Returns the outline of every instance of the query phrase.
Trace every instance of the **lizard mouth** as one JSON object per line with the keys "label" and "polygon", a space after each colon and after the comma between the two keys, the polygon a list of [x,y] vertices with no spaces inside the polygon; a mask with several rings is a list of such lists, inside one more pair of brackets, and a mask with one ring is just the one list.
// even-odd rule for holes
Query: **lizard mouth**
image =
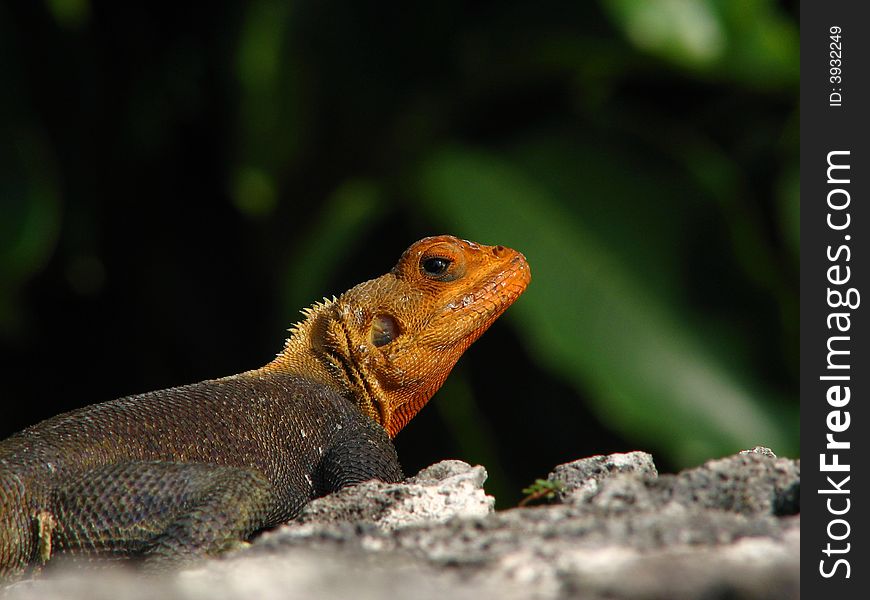
{"label": "lizard mouth", "polygon": [[498,265],[472,290],[458,296],[445,305],[438,315],[439,320],[445,318],[467,322],[474,329],[480,329],[478,336],[514,302],[526,289],[531,279],[530,267],[523,254],[512,250],[512,255],[504,262]]}

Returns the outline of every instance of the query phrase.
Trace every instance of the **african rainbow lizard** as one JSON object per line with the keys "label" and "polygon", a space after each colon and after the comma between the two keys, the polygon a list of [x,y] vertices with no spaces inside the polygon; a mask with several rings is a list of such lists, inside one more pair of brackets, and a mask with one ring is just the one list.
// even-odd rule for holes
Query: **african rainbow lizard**
{"label": "african rainbow lizard", "polygon": [[264,367],[229,377],[127,397],[78,409],[39,423],[0,442],[0,580],[19,577],[30,567],[38,568],[56,554],[139,559],[149,570],[176,566],[232,548],[262,530],[292,519],[309,500],[369,479],[397,482],[404,478],[391,440],[437,391],[462,353],[518,298],[531,279],[524,255],[503,246],[484,246],[450,236],[426,238],[410,246],[390,272],[303,311],[306,319],[294,326],[282,352]]}

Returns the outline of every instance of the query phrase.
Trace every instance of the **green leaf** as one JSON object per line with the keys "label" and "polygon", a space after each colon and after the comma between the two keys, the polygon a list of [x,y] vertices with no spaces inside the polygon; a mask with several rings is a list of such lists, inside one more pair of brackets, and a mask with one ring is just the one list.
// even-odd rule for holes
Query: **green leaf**
{"label": "green leaf", "polygon": [[621,26],[626,36],[632,43],[640,48],[662,56],[680,64],[693,67],[700,67],[713,64],[724,55],[727,40],[724,25],[710,2],[694,0],[661,0],[657,2],[630,0],[608,0],[602,3],[616,23]]}
{"label": "green leaf", "polygon": [[[578,199],[559,197],[515,165],[491,153],[456,147],[438,152],[422,165],[420,195],[427,211],[458,234],[482,242],[510,245],[524,252],[530,262],[533,278],[530,288],[511,311],[536,360],[591,396],[594,410],[641,446],[647,442],[669,448],[677,463],[692,464],[713,456],[762,443],[788,454],[796,449],[790,420],[783,421],[762,392],[751,385],[748,377],[723,363],[715,341],[694,328],[678,305],[664,300],[647,279],[636,276],[620,246],[633,241],[614,236],[603,237],[571,207]],[[644,188],[649,204],[661,200],[654,189]]]}
{"label": "green leaf", "polygon": [[[384,210],[384,202],[381,189],[375,182],[368,180],[349,180],[341,185],[329,196],[320,212],[308,228],[305,236],[299,240],[292,258],[285,271],[283,297],[285,306],[291,311],[320,300],[327,291],[327,282],[339,265],[352,255],[352,247]],[[334,290],[338,293],[344,290]]]}
{"label": "green leaf", "polygon": [[22,324],[18,294],[21,287],[31,278],[43,269],[53,254],[59,237],[62,218],[62,204],[54,156],[45,140],[37,133],[18,128],[2,129],[2,136],[8,143],[0,152],[0,250],[0,334],[6,335],[19,332]]}
{"label": "green leaf", "polygon": [[799,78],[799,42],[797,29],[776,4],[768,0],[659,0],[655,2],[644,0],[601,0],[602,8],[631,44],[640,50],[683,68],[717,78],[724,77],[753,87],[770,88],[782,85],[797,85]]}

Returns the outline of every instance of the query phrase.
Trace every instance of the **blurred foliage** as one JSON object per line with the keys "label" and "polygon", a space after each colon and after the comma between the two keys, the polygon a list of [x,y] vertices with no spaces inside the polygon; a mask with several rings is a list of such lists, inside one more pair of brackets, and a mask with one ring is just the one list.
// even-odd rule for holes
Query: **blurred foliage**
{"label": "blurred foliage", "polygon": [[[481,239],[509,239],[526,252],[533,267],[535,285],[515,311],[522,320],[522,331],[535,356],[578,386],[592,391],[590,398],[609,422],[616,422],[632,438],[645,445],[665,438],[680,462],[711,456],[723,448],[738,447],[753,439],[769,439],[776,448],[788,447],[788,430],[770,405],[771,397],[754,389],[738,360],[729,365],[719,351],[721,340],[676,297],[667,298],[667,269],[677,264],[671,239],[688,225],[682,218],[690,209],[685,200],[655,174],[642,172],[643,166],[626,164],[626,155],[610,154],[600,148],[581,151],[570,163],[591,166],[597,177],[583,181],[576,191],[593,199],[567,211],[572,195],[559,199],[546,189],[546,176],[534,168],[538,181],[523,174],[522,168],[487,154],[449,149],[426,164],[420,178],[426,203],[434,214],[451,215],[450,230],[480,232]],[[543,152],[547,164],[558,168],[560,152],[555,147]],[[619,207],[617,199],[645,198],[644,208],[632,202]],[[622,168],[633,174],[624,178]]]}
{"label": "blurred foliage", "polygon": [[[488,465],[496,491],[516,489],[552,464],[521,465],[516,453],[571,459],[597,450],[587,433],[599,423],[618,450],[647,449],[677,468],[761,443],[789,456],[798,453],[797,407],[799,206],[797,98],[799,63],[796,5],[759,0],[601,0],[597,3],[436,3],[390,13],[355,2],[222,1],[201,9],[75,0],[0,4],[0,135],[0,342],[11,357],[2,394],[40,401],[24,379],[14,379],[14,365],[44,361],[59,328],[69,337],[104,326],[84,353],[105,352],[112,372],[112,347],[143,371],[196,373],[195,363],[210,377],[230,349],[249,368],[275,331],[297,319],[296,309],[383,270],[418,236],[445,232],[523,250],[532,265],[533,284],[505,319],[517,336],[460,366],[436,401],[435,413],[461,457]],[[498,411],[559,421],[546,439],[529,445]],[[151,325],[114,339],[133,311]],[[493,397],[492,379],[513,379],[513,397]],[[186,339],[179,347],[156,346],[164,326]],[[213,320],[242,311],[256,319],[251,326]],[[522,356],[527,374],[501,369],[508,356]],[[71,357],[67,379],[86,367]]]}

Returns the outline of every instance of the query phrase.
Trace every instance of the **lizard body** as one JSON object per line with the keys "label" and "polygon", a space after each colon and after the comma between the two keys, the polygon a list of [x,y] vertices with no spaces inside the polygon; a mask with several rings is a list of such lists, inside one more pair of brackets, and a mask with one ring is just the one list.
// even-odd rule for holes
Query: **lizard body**
{"label": "lizard body", "polygon": [[307,319],[293,327],[282,352],[267,366],[241,374],[92,405],[51,418],[0,441],[0,580],[21,575],[29,565],[41,565],[58,553],[141,559],[152,570],[218,553],[250,538],[257,532],[293,518],[308,500],[369,479],[400,481],[403,477],[391,440],[439,388],[461,354],[523,292],[530,279],[529,267],[521,253],[499,246],[484,246],[445,235],[413,243],[390,272],[304,311]]}

